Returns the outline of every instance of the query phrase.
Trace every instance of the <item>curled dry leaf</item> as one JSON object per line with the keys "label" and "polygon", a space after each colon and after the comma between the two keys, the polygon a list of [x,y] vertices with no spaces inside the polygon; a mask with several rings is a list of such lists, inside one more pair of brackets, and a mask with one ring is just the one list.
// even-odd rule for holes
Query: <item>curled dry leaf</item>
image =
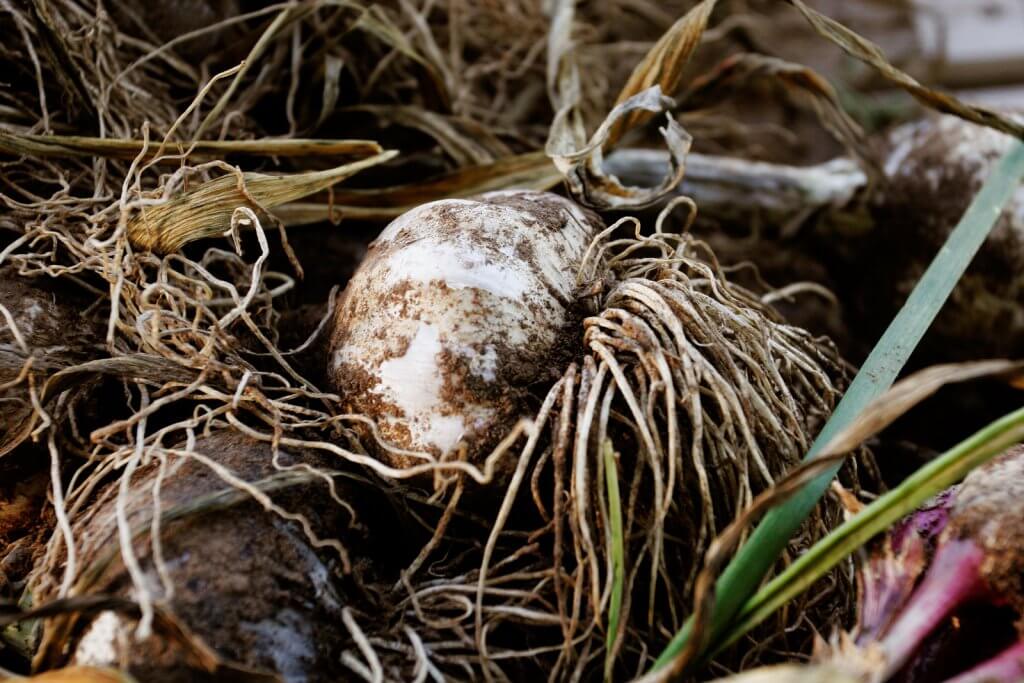
{"label": "curled dry leaf", "polygon": [[[659,40],[634,69],[602,127],[607,127],[599,145],[612,147],[626,131],[649,119],[652,112],[660,111],[663,104],[671,106],[671,100],[659,101],[653,109],[633,108],[621,109],[629,102],[646,91],[659,88],[659,92],[672,93],[678,85],[683,68],[699,42],[715,4],[714,0],[705,0],[678,20]],[[583,158],[592,146],[585,143],[586,137],[579,108],[581,96],[580,75],[571,35],[575,3],[563,0],[551,12],[552,20],[548,38],[548,62],[547,75],[549,94],[556,112],[550,130],[547,149],[558,165],[560,157],[575,157],[575,162]]]}
{"label": "curled dry leaf", "polygon": [[545,149],[565,178],[571,193],[584,204],[603,210],[634,208],[650,205],[663,197],[679,184],[685,172],[685,160],[693,139],[672,116],[666,116],[666,126],[661,130],[670,154],[670,173],[654,188],[627,187],[603,170],[603,150],[609,141],[613,126],[624,117],[632,113],[666,111],[674,106],[674,101],[662,94],[660,87],[656,85],[629,98],[615,107],[583,148],[575,145],[569,130],[559,126],[557,118]]}
{"label": "curled dry leaf", "polygon": [[[688,146],[688,135],[673,121],[666,132],[670,147],[666,174],[660,185],[649,171],[642,180],[656,189],[631,187],[641,176],[624,173],[620,180],[618,165],[604,170],[599,148],[612,147],[627,130],[646,121],[653,113],[672,106],[670,99],[650,92],[639,100],[629,101],[655,85],[670,96],[678,88],[685,65],[696,48],[716,2],[705,0],[674,24],[635,69],[603,127],[587,142],[577,110],[579,102],[579,75],[573,55],[571,33],[573,10],[571,3],[557,3],[551,13],[551,27],[548,37],[548,87],[556,113],[546,149],[557,167],[556,171],[538,152],[506,157],[493,162],[476,165],[425,182],[380,189],[335,192],[330,205],[307,203],[289,205],[276,212],[288,225],[305,224],[331,218],[357,217],[378,220],[393,218],[418,204],[448,197],[461,197],[499,189],[551,189],[563,173],[577,197],[598,208],[624,208],[649,204],[679,185]],[[688,103],[738,79],[770,73],[788,87],[809,95],[824,124],[870,169],[860,129],[840,108],[834,90],[823,78],[808,68],[760,55],[743,54],[726,60],[716,71],[692,85],[683,97]],[[930,106],[1011,133],[1022,128],[998,113],[962,104],[953,97],[929,90],[887,63],[877,47],[798,2],[793,2],[823,36],[872,66]],[[445,137],[455,157],[480,159],[479,150]],[[851,182],[859,184],[861,173],[854,173]]]}
{"label": "curled dry leaf", "polygon": [[354,174],[392,159],[397,155],[397,151],[388,151],[369,158],[327,170],[290,175],[276,176],[250,172],[228,175],[206,182],[197,188],[156,206],[143,207],[128,220],[127,230],[129,239],[136,247],[160,253],[174,252],[193,240],[224,234],[231,228],[232,214],[241,205],[260,212],[287,202],[297,200],[323,190]]}
{"label": "curled dry leaf", "polygon": [[[663,132],[673,160],[673,172],[659,185],[651,190],[625,186],[602,168],[602,149],[613,147],[627,131],[649,119],[652,114],[676,106],[661,93],[672,94],[679,85],[683,71],[706,28],[717,0],[703,0],[669,29],[633,71],[616,104],[590,142],[582,145],[582,122],[578,114],[579,76],[569,37],[572,8],[559,7],[549,41],[548,80],[556,110],[546,150],[566,179],[573,194],[582,202],[603,210],[647,206],[671,190],[682,179],[685,157],[689,149],[689,137],[672,117]],[[877,46],[797,0],[786,0],[796,7],[818,33],[851,55],[865,62],[929,107],[1024,138],[1024,126],[992,110],[965,104],[952,96],[927,88],[889,63]],[[760,55],[740,55],[725,62],[718,72],[695,86],[708,88],[717,81],[758,72],[769,72],[789,87],[809,94],[825,126],[871,170],[875,166],[865,152],[861,130],[840,107],[832,86],[810,69]]]}
{"label": "curled dry leaf", "polygon": [[[845,206],[867,183],[867,176],[856,161],[843,157],[816,166],[802,167],[692,153],[687,156],[685,179],[672,191],[671,196],[690,196],[700,207],[702,215],[729,218],[748,216],[752,210],[783,223],[812,209]],[[330,201],[294,202],[277,207],[274,215],[289,227],[322,221],[353,218],[372,220],[389,220],[427,202],[448,198],[466,197],[506,188],[548,190],[559,184],[562,176],[546,154],[538,152],[505,157],[487,165],[466,167],[425,182],[379,189],[334,189]],[[627,185],[653,186],[672,173],[671,154],[663,149],[618,149],[604,160],[605,169]]]}
{"label": "curled dry leaf", "polygon": [[[631,97],[657,84],[667,95],[672,95],[679,86],[683,70],[697,47],[706,28],[712,11],[716,4],[715,0],[703,0],[675,23],[657,42],[638,65],[634,69],[619,96],[616,105],[622,104]],[[624,133],[649,119],[651,114],[641,111],[633,111],[613,125],[609,134],[608,145],[615,145]]]}
{"label": "curled dry leaf", "polygon": [[545,149],[565,178],[571,192],[580,202],[599,209],[620,209],[640,207],[652,204],[676,187],[682,179],[692,138],[670,114],[662,131],[671,159],[671,173],[652,189],[624,186],[615,176],[607,174],[602,165],[604,149],[612,147],[626,131],[647,120],[655,113],[670,110],[676,103],[662,92],[673,91],[678,84],[683,68],[699,43],[714,5],[714,0],[704,0],[673,25],[633,71],[616,104],[585,145],[582,118],[579,112],[580,91],[578,66],[574,58],[569,32],[572,16],[571,3],[560,4],[549,40],[549,87],[556,112]]}

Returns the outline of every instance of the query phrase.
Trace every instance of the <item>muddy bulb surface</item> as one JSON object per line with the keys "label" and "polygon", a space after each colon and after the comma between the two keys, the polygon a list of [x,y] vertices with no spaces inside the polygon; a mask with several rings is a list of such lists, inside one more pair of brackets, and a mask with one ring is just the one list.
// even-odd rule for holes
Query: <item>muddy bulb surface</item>
{"label": "muddy bulb surface", "polygon": [[[557,376],[580,342],[579,269],[589,243],[601,226],[597,218],[565,199],[549,193],[516,191],[485,194],[475,199],[434,201],[409,211],[390,224],[372,245],[366,259],[339,298],[331,343],[329,376],[350,411],[373,418],[383,440],[401,449],[425,452],[439,458],[452,457],[464,446],[472,460],[484,457],[526,411],[523,402],[529,385]],[[423,462],[422,458],[378,448],[379,458],[403,468]]]}
{"label": "muddy bulb surface", "polygon": [[[160,527],[161,572],[150,534],[138,534],[134,551],[140,571],[138,584],[123,564],[116,508],[120,483],[115,481],[99,492],[96,510],[75,526],[80,573],[75,580],[94,593],[139,601],[142,585],[161,611],[149,634],[140,633],[138,615],[116,611],[71,616],[69,624],[61,614],[45,622],[46,635],[36,661],[42,669],[67,665],[118,668],[147,683],[194,683],[198,681],[279,680],[283,683],[323,683],[345,679],[338,654],[343,648],[342,610],[349,606],[366,607],[348,595],[336,549],[315,546],[299,522],[285,518],[250,499],[204,510],[194,503],[231,491],[231,485],[199,460],[171,457],[161,484],[162,511],[194,507]],[[194,449],[246,482],[259,482],[279,472],[274,465],[323,467],[317,454],[300,450],[274,453],[269,445],[226,430],[196,440]],[[321,540],[341,535],[344,548],[365,548],[365,536],[349,524],[351,517],[317,481],[271,491],[275,504],[294,515],[301,515]],[[161,471],[155,462],[138,470],[123,501],[128,519],[148,530],[153,512],[153,487]],[[199,639],[215,658],[197,659],[193,645],[166,625],[168,617]],[[54,598],[62,565],[57,565],[56,576],[33,591],[41,603]],[[342,487],[336,491],[343,499],[356,498]]]}
{"label": "muddy bulb surface", "polygon": [[[886,175],[874,214],[877,228],[856,262],[867,265],[867,277],[858,277],[859,307],[873,328],[887,323],[910,292],[999,161],[1014,143],[1011,136],[943,115],[898,127],[888,137],[890,152],[882,167]],[[1024,280],[1017,275],[1024,269],[1024,185],[1011,196],[981,248],[930,330],[918,354],[920,362],[935,363],[986,357],[1018,356],[1024,349]]]}

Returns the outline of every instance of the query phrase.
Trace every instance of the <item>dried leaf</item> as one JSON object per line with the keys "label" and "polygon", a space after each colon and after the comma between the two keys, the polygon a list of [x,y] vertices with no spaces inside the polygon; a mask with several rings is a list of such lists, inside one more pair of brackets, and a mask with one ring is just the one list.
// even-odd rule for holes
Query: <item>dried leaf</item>
{"label": "dried leaf", "polygon": [[950,95],[925,87],[909,75],[890,64],[879,47],[836,21],[810,8],[801,0],[786,0],[800,11],[817,33],[835,44],[853,57],[870,65],[888,80],[905,90],[927,107],[1024,139],[1024,125],[988,108],[969,105]]}
{"label": "dried leaf", "polygon": [[331,203],[295,203],[279,206],[274,214],[287,225],[300,225],[329,220],[342,220],[346,218],[385,220],[393,218],[413,207],[431,201],[453,197],[467,197],[490,191],[509,189],[525,189],[546,190],[558,185],[562,176],[545,153],[535,152],[503,158],[491,164],[463,168],[424,182],[378,189],[338,189],[333,191]]}
{"label": "dried leaf", "polygon": [[631,97],[613,109],[585,146],[579,148],[571,135],[564,129],[561,134],[553,127],[546,150],[558,169],[562,172],[573,195],[584,204],[603,210],[637,208],[656,202],[679,184],[685,172],[685,159],[693,139],[671,115],[666,116],[666,126],[661,130],[670,154],[670,173],[654,188],[627,187],[621,184],[617,178],[606,174],[603,168],[603,149],[615,124],[627,115],[639,111],[654,112],[665,111],[674,106],[674,102],[662,94],[659,86],[656,85]]}
{"label": "dried leaf", "polygon": [[[843,206],[866,185],[867,179],[857,162],[844,157],[817,166],[799,167],[690,153],[686,159],[686,176],[671,194],[691,196],[708,216],[735,218],[756,210],[766,217],[785,222],[813,207]],[[488,191],[517,188],[547,190],[557,185],[563,177],[543,152],[502,158],[491,164],[466,168],[416,184],[370,189],[334,189],[330,205],[327,201],[292,203],[276,208],[274,215],[290,227],[335,219],[355,218],[371,220],[388,220],[421,203],[449,197],[466,197]],[[652,186],[673,174],[672,157],[667,151],[644,149],[620,149],[603,161],[606,171],[620,178],[625,184]]]}
{"label": "dried leaf", "polygon": [[[666,95],[672,96],[678,87],[684,69],[699,43],[718,0],[703,0],[677,21],[657,42],[634,69],[618,97],[616,105],[621,104],[635,95],[657,84]],[[607,141],[608,146],[614,146],[625,132],[641,124],[650,118],[650,114],[642,111],[633,111],[613,126]]]}
{"label": "dried leaf", "polygon": [[1002,360],[983,361],[938,365],[919,371],[895,384],[884,394],[867,405],[857,418],[832,437],[819,452],[819,458],[850,452],[867,439],[879,432],[920,402],[946,384],[966,381],[990,375],[1006,373],[1019,379],[1024,363]]}
{"label": "dried leaf", "polygon": [[[269,138],[252,140],[225,140],[171,141],[164,143],[162,155],[174,156],[176,162],[181,155],[198,158],[219,158],[231,154],[239,154],[284,157],[337,156],[368,157],[382,152],[380,145],[371,140],[346,140],[282,138]],[[0,152],[21,156],[42,157],[100,157],[131,160],[136,158],[146,149],[145,161],[153,159],[162,145],[151,142],[147,145],[144,140],[83,137],[75,136],[19,134],[0,130]]]}
{"label": "dried leaf", "polygon": [[128,238],[136,247],[160,253],[174,252],[193,240],[224,234],[230,229],[232,214],[237,207],[244,206],[259,212],[317,193],[354,174],[395,157],[398,152],[390,151],[366,159],[323,171],[277,176],[249,172],[241,173],[244,189],[237,174],[227,175],[207,182],[195,189],[161,204],[142,208],[128,220]]}
{"label": "dried leaf", "polygon": [[667,126],[661,130],[672,159],[671,173],[653,189],[625,186],[614,176],[607,174],[602,167],[603,149],[612,147],[625,132],[647,120],[655,113],[670,110],[676,103],[663,94],[663,88],[671,91],[677,87],[682,71],[699,42],[715,4],[715,0],[703,0],[672,26],[652,48],[632,73],[616,104],[587,144],[579,107],[580,99],[579,69],[572,51],[571,35],[572,2],[561,2],[556,9],[549,38],[548,81],[556,113],[550,129],[546,150],[565,177],[571,192],[580,202],[602,210],[636,208],[654,203],[678,185],[684,175],[685,161],[692,139],[671,115],[667,116]]}

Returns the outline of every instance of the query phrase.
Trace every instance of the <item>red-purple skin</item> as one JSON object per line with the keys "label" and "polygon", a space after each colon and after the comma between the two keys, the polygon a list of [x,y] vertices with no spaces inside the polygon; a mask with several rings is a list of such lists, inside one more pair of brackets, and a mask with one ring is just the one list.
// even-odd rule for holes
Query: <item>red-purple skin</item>
{"label": "red-purple skin", "polygon": [[885,661],[883,670],[874,672],[873,680],[889,680],[900,671],[915,671],[913,664],[927,641],[959,609],[968,604],[988,604],[1014,610],[1018,618],[1018,640],[999,653],[961,673],[952,672],[946,683],[1010,683],[1024,680],[1024,490],[1024,446],[1017,446],[971,473],[961,485],[948,490],[895,526],[862,568],[859,621],[855,639],[858,648],[879,647]]}

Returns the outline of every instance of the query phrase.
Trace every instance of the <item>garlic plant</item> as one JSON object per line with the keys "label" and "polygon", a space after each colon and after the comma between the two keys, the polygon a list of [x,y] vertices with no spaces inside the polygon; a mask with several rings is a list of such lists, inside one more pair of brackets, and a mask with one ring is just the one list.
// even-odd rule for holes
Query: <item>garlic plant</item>
{"label": "garlic plant", "polygon": [[[411,590],[416,610],[465,605],[467,591],[476,593],[475,606],[443,622],[457,640],[475,634],[464,655],[487,650],[487,641],[508,628],[529,627],[532,641],[558,655],[552,677],[592,665],[589,641],[610,626],[608,662],[634,668],[639,644],[659,642],[675,629],[691,601],[694,580],[709,542],[739,511],[801,457],[838,398],[846,376],[831,344],[787,324],[753,293],[731,284],[705,245],[689,235],[664,232],[665,213],[647,236],[632,217],[605,228],[589,213],[550,193],[510,192],[426,204],[403,215],[386,228],[337,303],[328,371],[350,419],[362,419],[364,444],[387,477],[464,472],[502,498],[478,566]],[[803,548],[838,518],[837,506],[827,503],[791,547]],[[835,620],[848,607],[850,577],[840,577],[820,606]],[[436,476],[434,484],[449,492],[450,505],[457,506],[464,478]],[[605,492],[610,478],[620,483],[621,505],[614,510]],[[409,571],[410,577],[437,545],[431,543]],[[497,677],[513,652],[489,665]],[[622,519],[620,538],[612,538],[613,518]],[[618,570],[613,549],[620,541],[624,550]]]}

